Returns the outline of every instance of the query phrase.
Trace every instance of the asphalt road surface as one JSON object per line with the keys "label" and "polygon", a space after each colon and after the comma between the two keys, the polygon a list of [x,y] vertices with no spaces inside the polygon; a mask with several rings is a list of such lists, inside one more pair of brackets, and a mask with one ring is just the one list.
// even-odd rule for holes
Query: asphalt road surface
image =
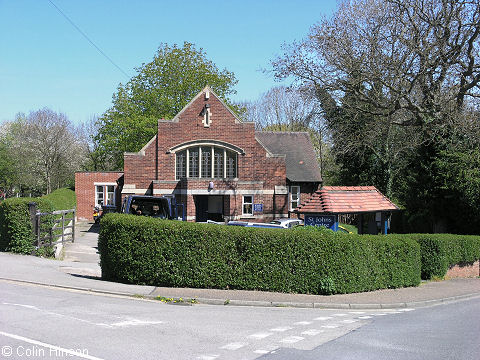
{"label": "asphalt road surface", "polygon": [[205,360],[226,359],[470,359],[479,359],[480,300],[463,301],[453,304],[421,309],[344,311],[336,310],[195,305],[191,306],[173,305],[154,301],[101,295],[0,281],[0,359],[73,359],[201,359]]}

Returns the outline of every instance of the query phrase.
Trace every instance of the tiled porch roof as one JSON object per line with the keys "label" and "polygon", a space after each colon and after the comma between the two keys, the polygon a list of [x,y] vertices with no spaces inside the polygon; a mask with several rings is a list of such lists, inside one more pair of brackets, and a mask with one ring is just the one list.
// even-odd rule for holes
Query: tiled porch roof
{"label": "tiled porch roof", "polygon": [[377,189],[373,186],[324,186],[313,194],[311,198],[301,205],[296,211],[300,213],[357,213],[383,211],[391,211],[400,209],[386,197]]}

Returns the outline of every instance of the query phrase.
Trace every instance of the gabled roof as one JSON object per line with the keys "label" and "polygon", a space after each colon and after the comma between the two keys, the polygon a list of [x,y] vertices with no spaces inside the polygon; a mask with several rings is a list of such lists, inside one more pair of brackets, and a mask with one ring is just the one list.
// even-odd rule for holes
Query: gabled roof
{"label": "gabled roof", "polygon": [[178,122],[181,115],[183,113],[201,96],[205,96],[204,95],[207,91],[212,95],[217,98],[222,105],[229,111],[235,120],[236,123],[245,123],[245,121],[243,121],[234,113],[230,107],[226,105],[224,101],[207,85],[204,89],[197,94],[188,104],[183,107],[183,109],[178,112],[173,119],[169,120],[161,119],[157,121],[162,122]]}
{"label": "gabled roof", "polygon": [[264,131],[262,132],[256,132],[255,136],[258,142],[268,150],[271,154],[282,155],[286,155],[286,175],[289,180],[293,182],[320,182],[322,181],[315,151],[311,142],[308,132],[272,132]]}
{"label": "gabled roof", "polygon": [[400,209],[386,197],[377,189],[373,186],[324,186],[313,194],[311,198],[301,205],[296,211],[300,213],[358,213],[382,211],[392,211]]}

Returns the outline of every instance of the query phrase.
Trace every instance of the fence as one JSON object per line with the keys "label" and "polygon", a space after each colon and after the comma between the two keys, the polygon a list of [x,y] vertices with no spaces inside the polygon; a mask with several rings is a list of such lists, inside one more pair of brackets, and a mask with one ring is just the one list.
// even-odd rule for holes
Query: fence
{"label": "fence", "polygon": [[64,210],[41,213],[43,212],[38,212],[34,203],[29,203],[30,211],[37,249],[46,246],[51,246],[68,241],[75,242],[75,209]]}

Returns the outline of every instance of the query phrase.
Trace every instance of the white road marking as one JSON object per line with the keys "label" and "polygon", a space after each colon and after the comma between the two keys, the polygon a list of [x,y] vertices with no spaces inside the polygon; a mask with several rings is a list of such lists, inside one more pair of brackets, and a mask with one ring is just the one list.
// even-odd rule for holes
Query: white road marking
{"label": "white road marking", "polygon": [[382,313],[375,313],[377,314],[372,314],[370,315],[377,316],[384,316],[388,314]]}
{"label": "white road marking", "polygon": [[351,319],[347,319],[342,321],[344,323],[348,323],[348,324],[357,322],[358,320]]}
{"label": "white road marking", "polygon": [[348,316],[348,314],[342,313],[341,313],[337,313],[339,314],[334,314],[331,316],[340,317]]}
{"label": "white road marking", "polygon": [[100,358],[96,357],[86,354],[82,352],[72,350],[45,343],[17,335],[7,333],[0,331],[0,335],[2,335],[10,338],[28,343],[39,346],[48,348],[60,353],[72,356],[74,356],[86,359],[95,360],[103,360]]}
{"label": "white road marking", "polygon": [[270,353],[271,352],[267,350],[263,350],[259,349],[260,350],[254,350],[253,352],[257,354],[262,354],[262,355]]}
{"label": "white road marking", "polygon": [[32,305],[19,304],[15,303],[2,302],[2,305],[8,305],[22,307],[30,309],[41,310],[37,307]]}
{"label": "white road marking", "polygon": [[328,316],[326,317],[320,317],[314,318],[314,320],[323,321],[327,320],[332,319],[332,317],[328,317]]}
{"label": "white road marking", "polygon": [[337,328],[340,326],[336,325],[324,325],[320,327],[325,328],[332,329]]}
{"label": "white road marking", "polygon": [[294,323],[294,325],[308,325],[312,324],[312,322],[306,321],[302,321]]}
{"label": "white road marking", "polygon": [[117,327],[140,326],[138,325],[152,325],[164,323],[163,321],[147,321],[135,319],[130,319],[132,320],[127,320],[110,324],[110,326]]}
{"label": "white road marking", "polygon": [[404,309],[400,309],[397,311],[404,312],[414,311],[416,309],[410,308],[406,308]]}
{"label": "white road marking", "polygon": [[292,329],[294,328],[287,326],[283,326],[285,327],[278,327],[270,329],[270,331],[278,332],[282,332],[287,331]]}
{"label": "white road marking", "polygon": [[200,356],[199,356],[195,359],[202,360],[214,360],[220,356],[218,355],[202,355]]}
{"label": "white road marking", "polygon": [[257,354],[262,354],[262,355],[270,353],[274,353],[278,348],[278,346],[270,345],[266,345],[268,346],[265,346],[261,349],[254,350],[253,352]]}
{"label": "white road marking", "polygon": [[304,335],[315,336],[323,332],[324,332],[324,330],[314,329],[310,329],[305,331],[304,331],[300,334]]}
{"label": "white road marking", "polygon": [[296,336],[292,336],[285,338],[279,341],[283,343],[292,344],[298,342],[305,339],[303,338],[305,337]]}
{"label": "white road marking", "polygon": [[231,350],[237,350],[249,344],[247,343],[242,343],[238,342],[236,343],[230,343],[221,347],[220,348],[220,349]]}
{"label": "white road marking", "polygon": [[257,333],[247,336],[250,338],[259,339],[263,339],[272,335],[273,335],[273,333],[265,332],[263,333]]}
{"label": "white road marking", "polygon": [[358,319],[368,319],[372,318],[372,316],[359,316]]}
{"label": "white road marking", "polygon": [[107,327],[111,327],[111,325],[103,323],[97,323],[87,320],[79,318],[50,311],[41,309],[35,306],[31,305],[12,303],[8,303],[4,302],[2,303],[3,305],[16,306],[31,309],[43,313],[56,316],[74,320],[77,321],[86,323],[97,326]]}

